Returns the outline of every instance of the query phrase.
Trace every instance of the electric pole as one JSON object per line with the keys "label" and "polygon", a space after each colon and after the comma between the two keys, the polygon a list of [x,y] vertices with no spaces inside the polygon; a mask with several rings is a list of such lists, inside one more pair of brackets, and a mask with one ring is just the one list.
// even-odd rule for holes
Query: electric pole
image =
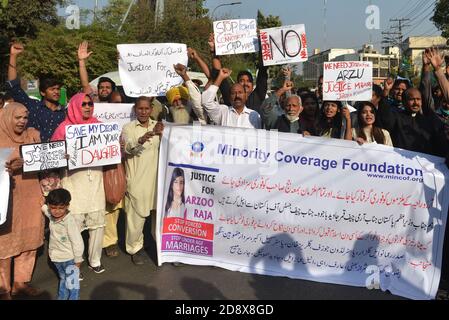
{"label": "electric pole", "polygon": [[403,50],[403,29],[411,26],[407,24],[403,24],[406,22],[411,20],[409,19],[404,18],[401,18],[397,19],[390,19],[390,22],[397,22],[397,25],[394,25],[390,27],[390,29],[392,31],[382,32],[383,38],[382,44],[385,44],[384,48],[395,46],[399,47],[400,52],[400,58],[402,58]]}

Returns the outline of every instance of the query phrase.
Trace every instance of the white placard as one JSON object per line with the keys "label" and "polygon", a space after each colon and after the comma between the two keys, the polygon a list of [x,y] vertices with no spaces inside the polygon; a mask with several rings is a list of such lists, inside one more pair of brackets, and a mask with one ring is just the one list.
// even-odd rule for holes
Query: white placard
{"label": "white placard", "polygon": [[215,51],[217,55],[225,55],[247,53],[255,52],[259,51],[259,47],[257,33],[257,25],[255,19],[236,19],[234,20],[228,20],[214,21],[213,25],[214,29]]}
{"label": "white placard", "polygon": [[133,111],[133,104],[127,103],[95,103],[94,114],[92,115],[100,121],[104,123],[109,123],[114,122],[118,124],[121,130],[124,125],[136,119],[135,115]]}
{"label": "white placard", "polygon": [[72,125],[66,126],[66,131],[67,153],[69,156],[69,170],[86,167],[95,167],[120,163],[121,161],[120,137],[121,131],[118,123],[93,123],[95,124]]}
{"label": "white placard", "polygon": [[260,32],[260,36],[262,56],[264,66],[302,62],[308,60],[307,43],[304,23],[297,25],[292,25],[266,29],[262,29]]}
{"label": "white placard", "polygon": [[0,174],[0,225],[4,224],[7,217],[8,207],[10,188],[10,177],[4,166],[6,161],[9,159],[12,149],[8,148],[0,148],[0,169],[1,167]]}
{"label": "white placard", "polygon": [[372,74],[372,62],[368,61],[343,61],[339,62],[325,62],[323,66],[324,70],[323,79],[323,100],[338,101],[370,101],[372,97],[372,87],[373,83]]}
{"label": "white placard", "polygon": [[66,145],[65,141],[55,141],[53,142],[37,144],[31,144],[21,145],[20,150],[22,157],[24,161],[23,172],[32,172],[41,171],[60,168],[67,167],[66,150]]}
{"label": "white placard", "polygon": [[[317,137],[303,137],[297,134],[268,132],[261,130],[228,128],[209,126],[201,127],[201,132],[190,126],[165,127],[161,143],[158,178],[157,234],[158,262],[180,262],[198,265],[213,265],[231,270],[346,285],[368,287],[378,284],[382,290],[413,299],[434,299],[438,289],[442,259],[442,251],[449,199],[449,190],[446,186],[449,172],[445,164],[445,159],[377,144],[359,146],[357,142]],[[169,194],[181,193],[181,204],[175,205]],[[184,183],[171,186],[171,182],[181,181],[182,176]]]}
{"label": "white placard", "polygon": [[156,44],[122,44],[117,46],[120,55],[119,66],[119,71],[121,82],[124,88],[126,95],[130,97],[149,96],[164,96],[169,89],[173,86],[180,85],[183,81],[181,77],[174,71],[173,65],[180,63],[187,66],[188,61],[187,52],[187,48],[185,44],[169,43],[160,43]]}

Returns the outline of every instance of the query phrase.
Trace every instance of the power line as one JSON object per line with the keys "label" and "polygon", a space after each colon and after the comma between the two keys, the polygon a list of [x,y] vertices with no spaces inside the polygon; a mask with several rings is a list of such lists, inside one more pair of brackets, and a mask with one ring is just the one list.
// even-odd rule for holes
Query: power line
{"label": "power line", "polygon": [[412,6],[411,10],[408,11],[404,14],[402,14],[403,17],[408,18],[421,6],[425,5],[425,4],[427,0],[420,0],[418,3],[418,1],[416,2],[414,7]]}
{"label": "power line", "polygon": [[[409,2],[405,2],[407,3],[397,12],[390,17],[392,17],[399,16],[399,12],[400,14],[406,7],[410,6],[410,3]],[[416,0],[418,1],[420,0]]]}
{"label": "power line", "polygon": [[433,13],[433,11],[430,11],[432,12],[428,12],[430,13],[424,17],[420,22],[416,23],[415,27],[414,27],[405,34],[404,36],[410,35],[412,31],[416,29],[416,28],[420,26],[420,25],[424,20],[429,18]]}
{"label": "power line", "polygon": [[421,13],[417,13],[417,15],[412,18],[410,18],[412,22],[415,21],[420,18],[427,13],[430,8],[431,10],[434,5],[434,3],[430,3],[430,5],[423,10],[418,11]]}

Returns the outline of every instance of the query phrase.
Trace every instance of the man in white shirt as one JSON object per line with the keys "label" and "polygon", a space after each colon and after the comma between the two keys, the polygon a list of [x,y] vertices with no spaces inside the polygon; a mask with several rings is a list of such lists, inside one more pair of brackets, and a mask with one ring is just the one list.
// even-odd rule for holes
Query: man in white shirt
{"label": "man in white shirt", "polygon": [[242,85],[236,83],[231,87],[230,96],[232,107],[217,103],[215,99],[217,92],[222,81],[230,76],[232,71],[223,67],[212,85],[202,93],[202,106],[213,123],[217,125],[244,128],[252,128],[261,129],[261,119],[259,114],[255,111],[246,107],[247,95]]}

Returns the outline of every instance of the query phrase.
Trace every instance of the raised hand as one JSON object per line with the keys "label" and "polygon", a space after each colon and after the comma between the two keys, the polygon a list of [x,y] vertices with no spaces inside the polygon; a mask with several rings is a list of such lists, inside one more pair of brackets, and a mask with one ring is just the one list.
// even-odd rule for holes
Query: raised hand
{"label": "raised hand", "polygon": [[89,52],[88,49],[88,43],[87,41],[83,41],[79,46],[78,51],[78,59],[81,60],[85,60],[89,58],[92,53],[92,51]]}
{"label": "raised hand", "polygon": [[384,82],[384,90],[391,91],[391,88],[392,90],[394,84],[394,80],[391,77],[387,78]]}
{"label": "raised hand", "polygon": [[281,72],[285,79],[289,79],[291,78],[291,74],[292,72],[290,67],[288,66],[284,66],[281,70]]}
{"label": "raised hand", "polygon": [[10,54],[16,56],[24,52],[24,46],[20,43],[13,43],[11,46],[10,50]]}
{"label": "raised hand", "polygon": [[440,69],[443,64],[444,60],[444,53],[440,53],[438,49],[436,48],[428,48],[430,49],[426,49],[425,53],[427,57],[430,61],[435,70],[436,71]]}
{"label": "raised hand", "polygon": [[198,54],[196,50],[190,47],[187,48],[188,57],[189,59],[196,60],[198,59]]}
{"label": "raised hand", "polygon": [[176,73],[181,76],[181,77],[186,75],[187,73],[187,68],[183,65],[179,63],[175,65],[173,65],[173,66]]}
{"label": "raised hand", "polygon": [[283,90],[286,91],[291,90],[293,87],[293,82],[289,80],[285,80],[283,86]]}
{"label": "raised hand", "polygon": [[224,79],[229,78],[232,72],[233,71],[227,68],[222,68],[219,73],[218,78]]}

